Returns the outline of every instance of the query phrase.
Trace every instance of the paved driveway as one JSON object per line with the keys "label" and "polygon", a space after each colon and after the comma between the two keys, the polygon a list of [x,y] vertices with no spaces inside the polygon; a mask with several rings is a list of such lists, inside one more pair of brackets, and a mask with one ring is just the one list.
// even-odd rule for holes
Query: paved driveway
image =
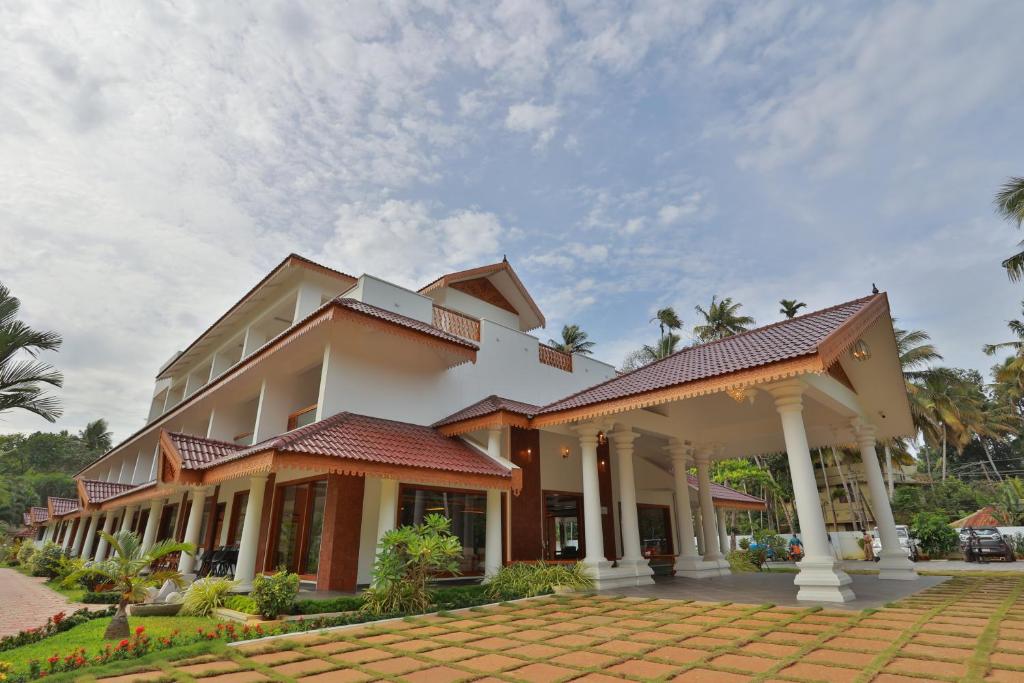
{"label": "paved driveway", "polygon": [[593,595],[550,597],[366,626],[350,627],[248,643],[233,648],[229,657],[165,664],[145,676],[205,676],[202,683],[219,683],[272,680],[311,683],[379,680],[436,683],[460,681],[515,681],[613,683],[628,681],[738,682],[759,681],[918,683],[922,681],[1024,681],[1024,577],[995,577],[956,577],[879,610],[852,611]]}
{"label": "paved driveway", "polygon": [[11,568],[0,568],[0,636],[9,635],[27,628],[42,626],[50,616],[62,611],[70,613],[82,607],[97,607],[76,603],[70,603],[61,595],[44,586],[46,579],[38,577],[27,577]]}

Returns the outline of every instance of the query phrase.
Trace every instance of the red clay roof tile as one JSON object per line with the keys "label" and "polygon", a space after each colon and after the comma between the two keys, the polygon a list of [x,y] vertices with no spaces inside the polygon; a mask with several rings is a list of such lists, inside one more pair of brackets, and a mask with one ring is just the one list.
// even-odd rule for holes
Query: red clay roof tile
{"label": "red clay roof tile", "polygon": [[93,480],[82,480],[89,503],[95,504],[126,492],[137,487],[133,484],[121,483]]}
{"label": "red clay roof tile", "polygon": [[61,516],[75,512],[79,509],[79,503],[77,499],[57,497],[48,497],[48,505],[52,505],[55,516]]}
{"label": "red clay roof tile", "polygon": [[437,427],[487,415],[500,411],[505,411],[526,416],[535,414],[540,410],[540,406],[505,398],[495,395],[491,395],[434,423],[433,427]]}
{"label": "red clay roof tile", "polygon": [[206,465],[211,464],[222,458],[232,455],[245,448],[233,443],[180,433],[167,433],[180,454],[183,469],[199,469]]}
{"label": "red clay roof tile", "polygon": [[364,315],[404,327],[408,329],[474,350],[478,350],[478,345],[470,341],[439,329],[430,324],[369,304],[351,298],[339,297],[332,300],[332,303]]}
{"label": "red clay roof tile", "polygon": [[43,507],[34,506],[29,509],[31,523],[36,524],[45,523],[49,518],[49,514],[47,508]]}

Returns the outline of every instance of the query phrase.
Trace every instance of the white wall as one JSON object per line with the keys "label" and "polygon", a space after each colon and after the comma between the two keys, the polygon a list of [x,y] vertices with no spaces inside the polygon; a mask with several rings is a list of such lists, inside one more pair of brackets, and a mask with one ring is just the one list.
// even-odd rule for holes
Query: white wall
{"label": "white wall", "polygon": [[431,292],[435,301],[442,306],[464,313],[472,317],[489,320],[513,329],[522,330],[522,326],[518,315],[469,295],[461,291],[450,288],[443,288],[435,292]]}

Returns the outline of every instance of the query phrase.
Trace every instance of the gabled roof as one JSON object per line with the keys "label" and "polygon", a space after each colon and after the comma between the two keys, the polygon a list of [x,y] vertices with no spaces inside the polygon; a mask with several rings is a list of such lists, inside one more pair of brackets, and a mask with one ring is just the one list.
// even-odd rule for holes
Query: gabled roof
{"label": "gabled roof", "polygon": [[401,327],[411,331],[468,349],[475,351],[480,347],[471,341],[444,331],[430,324],[351,298],[338,297],[330,303],[355,313]]}
{"label": "gabled roof", "polygon": [[[711,482],[710,490],[715,507],[722,508],[747,509],[767,509],[765,500],[742,492],[721,484]],[[699,491],[699,483],[696,476],[687,474],[688,484],[693,493]]]}
{"label": "gabled roof", "polygon": [[167,435],[178,452],[183,469],[200,469],[245,449],[247,447],[228,442],[180,433],[169,432]]}
{"label": "gabled roof", "polygon": [[[807,360],[800,368],[780,371],[779,377],[810,371],[823,372],[850,347],[871,323],[888,311],[887,297],[883,293],[859,299],[738,334],[724,339],[685,348],[668,357],[606,381],[545,406],[538,412],[539,424],[558,422],[544,417],[571,412],[577,414],[592,412],[599,415],[601,408],[634,403],[637,408],[656,401],[643,402],[644,396],[668,389],[694,385],[694,393],[706,393],[726,388],[727,382],[720,387],[707,380],[728,379],[745,371],[780,366],[789,361]],[[767,379],[776,377],[769,371],[761,374]]]}
{"label": "gabled roof", "polygon": [[137,487],[135,484],[120,483],[96,480],[79,480],[79,489],[82,496],[87,504],[94,504],[102,502],[107,499],[127,492]]}
{"label": "gabled roof", "polygon": [[36,506],[30,508],[29,512],[31,524],[41,524],[47,522],[49,518],[48,508]]}
{"label": "gabled roof", "polygon": [[79,511],[79,502],[77,499],[57,497],[48,497],[47,502],[47,507],[48,511],[51,516],[62,516]]}
{"label": "gabled roof", "polygon": [[[503,258],[501,262],[443,275],[418,290],[419,294],[428,294],[432,291],[445,287],[449,287],[456,283],[479,278],[485,278],[503,272],[507,274],[512,284],[521,296],[532,314],[536,319],[536,324],[526,326],[530,329],[537,327],[544,327],[546,323],[545,317],[507,260]],[[524,311],[519,311],[521,315]]]}
{"label": "gabled roof", "polygon": [[995,516],[995,509],[990,506],[986,506],[965,517],[950,523],[950,526],[956,528],[976,528],[997,527],[1002,525],[1002,521]]}
{"label": "gabled roof", "polygon": [[[509,422],[502,419],[501,413],[506,413],[527,418],[540,410],[539,406],[502,397],[495,395],[491,395],[432,424],[434,428],[447,427],[441,432],[447,435],[493,426],[501,426]],[[519,426],[527,426],[529,420],[523,419]]]}

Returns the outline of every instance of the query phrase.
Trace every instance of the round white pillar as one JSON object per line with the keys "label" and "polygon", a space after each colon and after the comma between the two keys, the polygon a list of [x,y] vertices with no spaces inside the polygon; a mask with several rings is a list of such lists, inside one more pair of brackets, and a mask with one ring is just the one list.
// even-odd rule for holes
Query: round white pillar
{"label": "round white pillar", "polygon": [[378,520],[377,543],[379,544],[384,535],[396,527],[396,516],[399,482],[394,479],[382,479],[380,481],[380,490],[378,514]]}
{"label": "round white pillar", "polygon": [[89,561],[93,559],[93,546],[95,541],[99,518],[99,514],[94,514],[89,520],[87,532],[84,538],[84,542],[81,549],[80,557],[84,560]]}
{"label": "round white pillar", "polygon": [[179,560],[178,571],[184,574],[191,574],[195,568],[196,556],[200,543],[200,534],[206,499],[209,492],[209,488],[198,488],[193,491],[191,504],[186,526],[184,542],[191,544],[197,548],[196,552],[192,553],[182,552]]}
{"label": "round white pillar", "polygon": [[486,494],[486,510],[485,521],[486,525],[485,548],[485,579],[492,577],[499,572],[502,566],[501,509],[501,490],[487,489]]}
{"label": "round white pillar", "polygon": [[248,590],[255,575],[255,569],[263,504],[267,478],[266,474],[261,474],[250,477],[250,486],[245,515],[239,540],[238,558],[236,564],[234,579],[239,582],[239,590]]}
{"label": "round white pillar", "polygon": [[805,555],[798,565],[801,570],[793,582],[799,587],[797,600],[843,602],[854,599],[854,592],[848,587],[852,580],[839,566],[832,553],[827,534],[802,415],[802,385],[794,382],[777,386],[771,390],[781,420],[801,534]]}
{"label": "round white pillar", "polygon": [[89,519],[82,514],[79,518],[78,524],[70,550],[70,554],[72,557],[76,557],[80,555],[83,541],[85,537],[89,522]]}
{"label": "round white pillar", "polygon": [[727,512],[719,507],[716,511],[720,549],[723,556],[727,556],[730,550],[729,536],[727,526]]}
{"label": "round white pillar", "polygon": [[634,451],[633,443],[639,435],[631,430],[618,425],[612,435],[612,440],[615,446],[616,466],[619,479],[620,519],[623,547],[623,556],[619,564],[648,564],[643,557],[639,529],[633,457]]}
{"label": "round white pillar", "polygon": [[877,458],[875,442],[875,431],[873,427],[859,423],[855,425],[855,431],[882,546],[878,565],[880,579],[901,580],[914,580],[918,577],[913,563],[900,547],[894,519],[889,500],[888,494]]}
{"label": "round white pillar", "polygon": [[[94,560],[98,562],[106,559],[106,554],[109,546],[106,538],[100,537],[98,543]],[[114,516],[113,511],[108,511],[106,515],[102,531],[110,535],[112,532],[114,521]]]}
{"label": "round white pillar", "polygon": [[151,501],[146,526],[144,530],[141,546],[141,550],[143,554],[149,551],[157,541],[156,537],[163,505],[163,499],[156,499]]}
{"label": "round white pillar", "polygon": [[584,514],[584,529],[586,548],[584,563],[593,567],[606,567],[611,565],[606,559],[604,548],[597,455],[598,429],[595,425],[581,425],[576,428],[579,438],[581,451],[582,487]]}
{"label": "round white pillar", "polygon": [[698,492],[700,504],[704,547],[704,554],[703,559],[707,562],[715,562],[721,564],[725,561],[716,541],[718,534],[716,527],[716,518],[711,490],[709,453],[702,451],[697,454],[695,460],[698,472]]}

